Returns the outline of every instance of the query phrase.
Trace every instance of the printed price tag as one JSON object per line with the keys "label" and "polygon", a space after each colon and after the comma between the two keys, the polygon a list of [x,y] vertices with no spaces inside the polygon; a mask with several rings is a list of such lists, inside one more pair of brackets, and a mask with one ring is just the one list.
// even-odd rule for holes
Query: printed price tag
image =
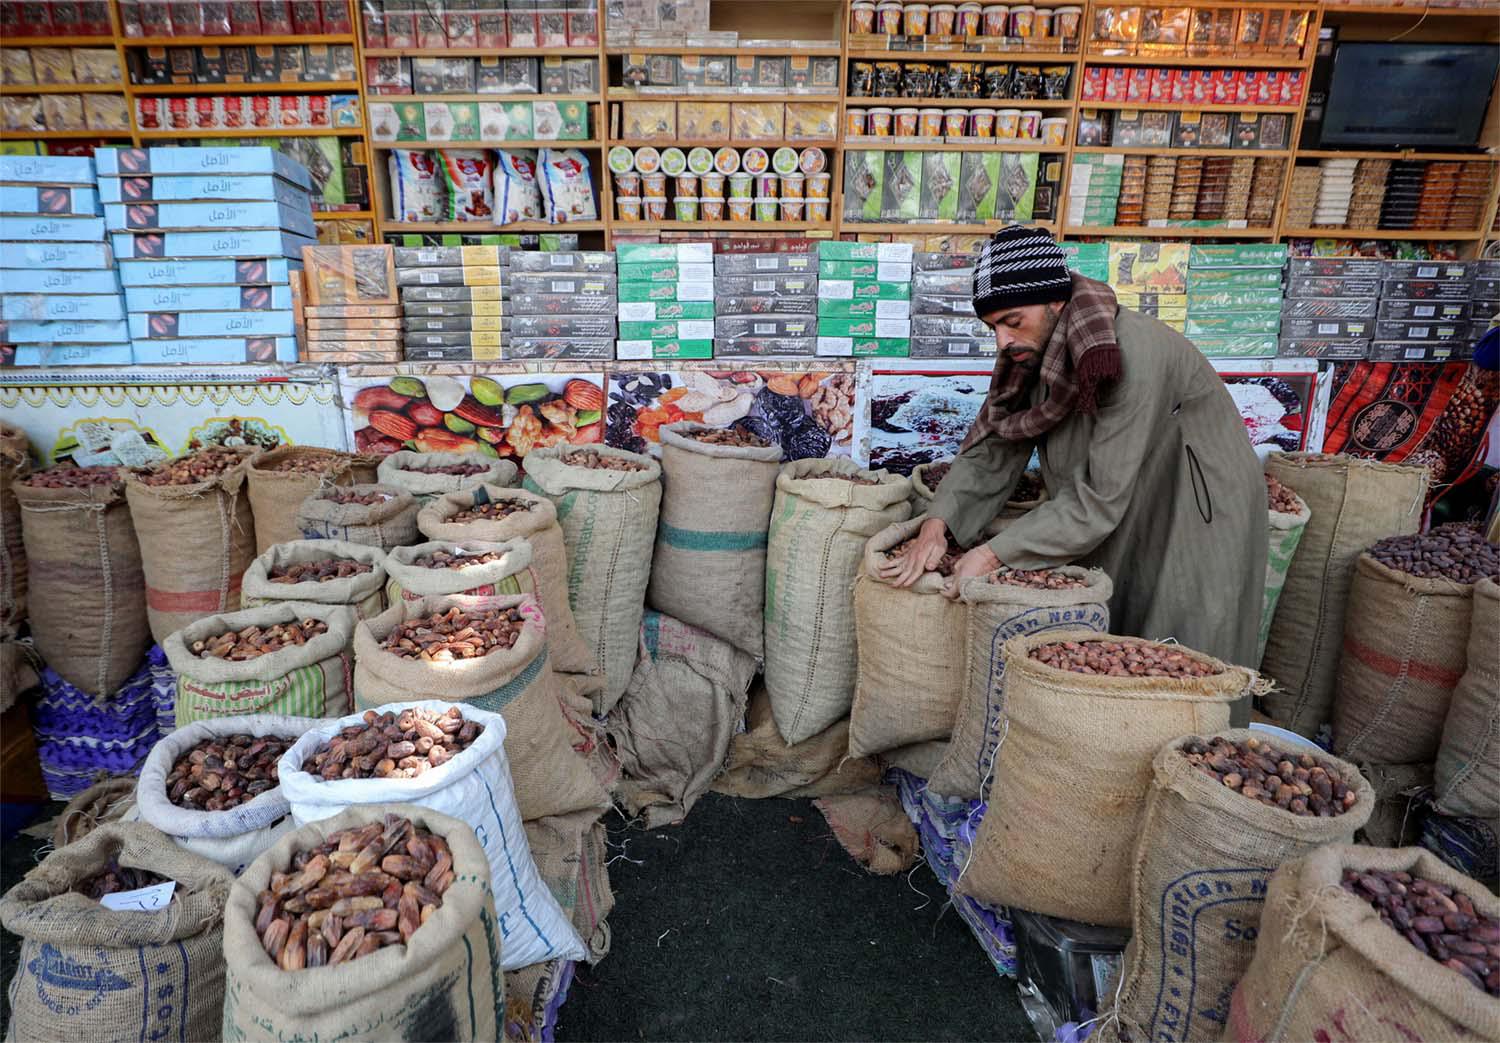
{"label": "printed price tag", "polygon": [[134,890],[107,894],[100,899],[100,904],[106,908],[116,911],[153,912],[164,908],[170,904],[176,887],[175,881],[167,881],[160,884]]}

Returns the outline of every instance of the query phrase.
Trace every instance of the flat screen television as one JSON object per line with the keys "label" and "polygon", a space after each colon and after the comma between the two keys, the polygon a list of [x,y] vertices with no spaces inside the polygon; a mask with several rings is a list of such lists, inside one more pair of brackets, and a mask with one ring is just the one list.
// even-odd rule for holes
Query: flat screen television
{"label": "flat screen television", "polygon": [[1336,49],[1320,140],[1323,147],[1431,147],[1464,148],[1476,145],[1500,61],[1500,47],[1490,44],[1340,42]]}

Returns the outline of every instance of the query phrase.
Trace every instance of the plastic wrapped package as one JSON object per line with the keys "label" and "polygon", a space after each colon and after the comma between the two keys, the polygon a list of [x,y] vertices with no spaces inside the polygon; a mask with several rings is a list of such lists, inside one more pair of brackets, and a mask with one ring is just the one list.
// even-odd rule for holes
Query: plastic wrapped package
{"label": "plastic wrapped package", "polygon": [[590,175],[589,162],[585,153],[576,149],[545,149],[541,151],[540,166],[544,205],[549,223],[560,224],[575,221],[594,221],[599,217]]}
{"label": "plastic wrapped package", "polygon": [[391,151],[389,160],[392,212],[394,219],[405,222],[434,222],[442,220],[446,207],[446,194],[441,173],[433,153],[422,150],[395,149]]}
{"label": "plastic wrapped package", "polygon": [[130,130],[128,104],[123,96],[107,94],[92,94],[83,96],[83,114],[86,127],[93,130]]}
{"label": "plastic wrapped package", "polygon": [[526,150],[500,150],[497,154],[494,175],[493,206],[496,224],[506,225],[529,221],[541,221],[546,219],[541,188],[537,178],[536,153]]}
{"label": "plastic wrapped package", "polygon": [[439,152],[439,166],[444,178],[447,202],[445,221],[493,221],[496,215],[493,182],[495,165],[488,150],[478,149],[458,149]]}

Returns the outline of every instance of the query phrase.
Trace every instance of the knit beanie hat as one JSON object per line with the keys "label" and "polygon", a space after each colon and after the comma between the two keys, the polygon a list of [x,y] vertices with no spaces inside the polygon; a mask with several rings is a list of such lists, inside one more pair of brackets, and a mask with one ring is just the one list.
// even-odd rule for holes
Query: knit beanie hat
{"label": "knit beanie hat", "polygon": [[1046,230],[1013,224],[997,232],[985,245],[976,264],[973,285],[973,304],[976,315],[982,317],[1003,309],[1070,299],[1072,284],[1064,253]]}

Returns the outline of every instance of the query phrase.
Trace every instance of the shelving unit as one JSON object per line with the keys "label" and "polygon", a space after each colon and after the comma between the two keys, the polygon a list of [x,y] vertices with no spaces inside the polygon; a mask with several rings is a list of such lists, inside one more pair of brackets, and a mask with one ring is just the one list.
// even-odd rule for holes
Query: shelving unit
{"label": "shelving unit", "polygon": [[0,141],[79,141],[96,140],[115,142],[125,139],[134,140],[134,106],[129,94],[128,83],[129,79],[124,47],[121,41],[121,24],[116,0],[111,0],[109,8],[112,36],[82,36],[0,37],[0,45],[7,49],[53,48],[114,50],[121,81],[117,84],[68,84],[4,85],[0,92],[19,95],[74,94],[119,94],[124,95],[128,122],[127,127],[105,130],[50,130],[44,131],[0,130]]}

